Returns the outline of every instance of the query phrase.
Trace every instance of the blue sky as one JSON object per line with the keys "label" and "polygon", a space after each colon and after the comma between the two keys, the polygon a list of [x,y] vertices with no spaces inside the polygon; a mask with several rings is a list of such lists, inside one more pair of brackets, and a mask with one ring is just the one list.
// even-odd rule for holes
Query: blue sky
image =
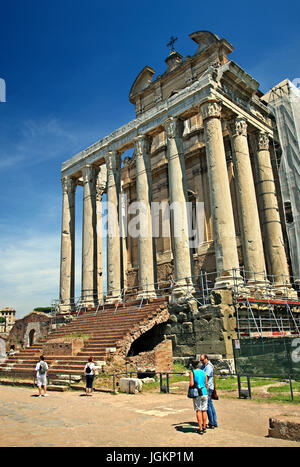
{"label": "blue sky", "polygon": [[[134,118],[134,110],[127,98],[133,81],[144,66],[149,64],[159,75],[165,71],[165,59],[170,51],[166,46],[171,35],[178,37],[175,47],[184,57],[195,53],[197,46],[189,37],[190,33],[200,30],[209,30],[232,43],[234,48],[231,58],[260,82],[260,89],[264,92],[287,77],[292,80],[300,76],[299,50],[300,46],[299,3],[223,1],[206,2],[196,1],[144,1],[50,0],[0,0],[0,77],[6,82],[6,102],[0,102],[0,174],[1,178],[0,203],[0,306],[15,306],[19,319],[37,306],[48,306],[58,295],[59,277],[61,201],[60,171],[62,162],[81,150]],[[76,277],[77,291],[80,291],[81,193],[78,189],[77,198],[77,268]]]}

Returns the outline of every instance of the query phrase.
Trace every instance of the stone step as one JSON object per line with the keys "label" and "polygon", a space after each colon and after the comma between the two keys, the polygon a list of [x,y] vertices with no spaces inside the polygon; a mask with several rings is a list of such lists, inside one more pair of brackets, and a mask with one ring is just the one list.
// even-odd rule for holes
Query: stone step
{"label": "stone step", "polygon": [[47,391],[51,391],[64,392],[69,390],[69,385],[67,386],[65,385],[51,384],[47,386]]}
{"label": "stone step", "polygon": [[52,378],[56,378],[54,387],[59,387],[59,382],[61,375],[75,375],[82,379],[84,367],[87,362],[90,355],[93,355],[95,361],[100,361],[105,362],[107,356],[106,349],[111,348],[115,349],[119,346],[118,342],[122,340],[135,326],[141,326],[148,320],[156,316],[167,304],[164,297],[143,306],[141,310],[139,310],[140,301],[133,302],[125,307],[121,304],[116,312],[115,305],[109,306],[95,314],[95,309],[82,313],[76,317],[69,323],[60,327],[34,345],[9,358],[4,364],[0,365],[0,373],[5,374],[13,372],[29,379],[34,378],[35,374],[34,368],[43,350],[43,344],[50,343],[54,339],[62,339],[66,336],[74,333],[89,334],[90,338],[85,341],[83,349],[76,356],[54,355],[45,355],[45,359],[49,365],[48,375]]}

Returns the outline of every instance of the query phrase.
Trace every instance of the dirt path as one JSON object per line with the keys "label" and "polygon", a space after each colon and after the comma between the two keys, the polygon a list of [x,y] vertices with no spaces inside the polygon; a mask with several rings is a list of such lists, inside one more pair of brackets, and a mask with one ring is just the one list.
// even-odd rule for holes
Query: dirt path
{"label": "dirt path", "polygon": [[94,393],[93,397],[86,397],[77,392],[58,393],[52,391],[47,398],[37,398],[35,390],[30,389],[0,386],[0,420],[0,446],[52,446],[92,446],[121,447],[167,446],[171,447],[220,446],[289,446],[300,447],[300,443],[289,441],[267,438],[269,419],[283,413],[285,417],[296,413],[300,414],[300,407],[287,405],[260,403],[244,400],[234,400],[224,399],[215,402],[219,425],[218,429],[210,430],[202,437],[195,432],[197,428],[191,401],[182,395],[164,394],[113,395],[104,393]]}

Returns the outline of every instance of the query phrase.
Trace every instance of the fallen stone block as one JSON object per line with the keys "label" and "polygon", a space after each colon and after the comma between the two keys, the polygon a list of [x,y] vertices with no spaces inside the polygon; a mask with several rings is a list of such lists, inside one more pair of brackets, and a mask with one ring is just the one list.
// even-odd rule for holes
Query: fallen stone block
{"label": "fallen stone block", "polygon": [[296,441],[300,441],[300,421],[299,417],[294,418],[294,420],[292,416],[288,418],[290,420],[286,420],[271,418],[269,420],[269,431],[268,433],[269,437],[285,439]]}
{"label": "fallen stone block", "polygon": [[142,382],[140,379],[136,378],[120,378],[120,391],[123,392],[131,394],[135,394],[142,391]]}

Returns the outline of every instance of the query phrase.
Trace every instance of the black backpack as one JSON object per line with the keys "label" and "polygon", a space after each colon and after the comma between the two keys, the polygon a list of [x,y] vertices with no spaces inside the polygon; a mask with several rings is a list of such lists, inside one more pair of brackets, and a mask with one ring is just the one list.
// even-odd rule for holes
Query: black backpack
{"label": "black backpack", "polygon": [[91,373],[91,369],[89,365],[87,365],[86,368],[86,370],[85,370],[87,374],[90,374]]}

